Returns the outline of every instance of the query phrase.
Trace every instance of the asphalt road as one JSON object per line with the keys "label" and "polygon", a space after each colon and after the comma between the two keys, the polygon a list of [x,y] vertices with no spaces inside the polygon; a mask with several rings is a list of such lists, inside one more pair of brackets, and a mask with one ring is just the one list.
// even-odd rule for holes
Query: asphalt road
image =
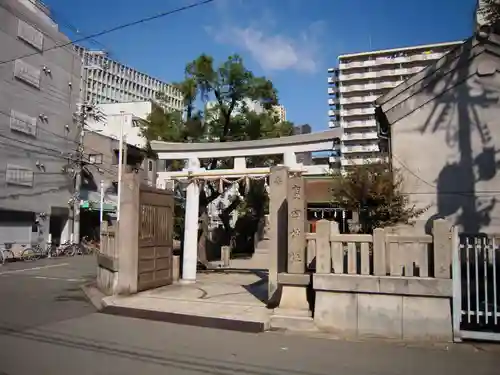
{"label": "asphalt road", "polygon": [[98,314],[87,302],[78,287],[83,281],[94,276],[93,258],[76,258],[13,264],[0,268],[0,375],[17,375],[36,374],[40,375],[127,374],[197,375],[202,374],[287,375],[402,375],[441,375],[445,374],[464,375],[496,375],[500,373],[500,349],[496,346],[480,346],[463,345],[427,347],[412,347],[380,342],[346,342],[317,337],[308,337],[278,333],[252,334],[185,326]]}

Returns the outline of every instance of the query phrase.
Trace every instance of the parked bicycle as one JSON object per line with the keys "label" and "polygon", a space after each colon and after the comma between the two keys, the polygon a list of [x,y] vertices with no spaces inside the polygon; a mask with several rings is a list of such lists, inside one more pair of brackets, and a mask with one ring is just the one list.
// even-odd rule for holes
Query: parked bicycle
{"label": "parked bicycle", "polygon": [[90,238],[86,236],[82,238],[81,244],[83,248],[83,250],[82,254],[85,255],[90,255],[98,253],[100,250],[100,243],[97,241]]}
{"label": "parked bicycle", "polygon": [[51,257],[70,256],[74,255],[73,244],[69,241],[67,241],[62,244],[58,246],[54,244],[47,244],[45,248],[41,244],[36,244],[33,246],[24,250],[21,255],[21,259],[25,261],[32,261],[47,257]]}

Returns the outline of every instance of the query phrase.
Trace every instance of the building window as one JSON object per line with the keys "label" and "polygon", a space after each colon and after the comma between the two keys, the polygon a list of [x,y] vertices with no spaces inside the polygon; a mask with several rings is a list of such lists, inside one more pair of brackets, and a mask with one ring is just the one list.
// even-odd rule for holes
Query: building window
{"label": "building window", "polygon": [[11,110],[10,119],[10,129],[16,131],[36,137],[37,129],[37,117],[32,117],[14,110]]}
{"label": "building window", "polygon": [[6,184],[30,187],[34,186],[33,185],[34,173],[32,169],[21,166],[10,164],[8,164],[6,171]]}
{"label": "building window", "polygon": [[92,164],[102,164],[103,162],[103,154],[89,154],[89,163]]}
{"label": "building window", "polygon": [[153,161],[149,160],[148,163],[148,171],[151,172],[153,171]]}
{"label": "building window", "polygon": [[43,49],[43,39],[44,37],[42,33],[32,26],[25,22],[19,19],[18,24],[18,37],[37,49],[37,50],[42,51]]}
{"label": "building window", "polygon": [[40,88],[40,81],[41,71],[38,69],[22,60],[18,59],[19,60],[15,60],[14,67],[14,76],[18,79],[24,81],[24,82],[37,88]]}

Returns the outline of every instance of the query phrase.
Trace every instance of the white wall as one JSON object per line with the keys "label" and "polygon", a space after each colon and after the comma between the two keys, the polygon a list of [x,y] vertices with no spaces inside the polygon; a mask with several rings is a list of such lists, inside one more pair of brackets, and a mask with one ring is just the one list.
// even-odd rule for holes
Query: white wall
{"label": "white wall", "polygon": [[[98,122],[94,121],[88,121],[87,126],[90,130],[99,132],[99,133],[119,140],[120,134],[121,121],[124,121],[123,133],[125,142],[133,146],[142,147],[146,146],[146,139],[141,136],[141,128],[132,120],[135,118],[146,120],[152,109],[152,102],[144,101],[146,102],[131,102],[121,103],[99,104],[99,108],[105,116],[103,120]],[[124,119],[122,119],[122,113],[123,111]]]}

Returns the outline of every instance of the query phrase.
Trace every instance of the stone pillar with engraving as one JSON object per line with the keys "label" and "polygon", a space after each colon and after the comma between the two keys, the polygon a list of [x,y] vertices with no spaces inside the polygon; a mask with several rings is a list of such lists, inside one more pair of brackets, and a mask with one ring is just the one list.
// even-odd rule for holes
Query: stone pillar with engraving
{"label": "stone pillar with engraving", "polygon": [[268,288],[268,304],[271,306],[279,304],[278,273],[286,272],[287,262],[287,223],[288,217],[287,196],[289,172],[289,168],[284,166],[271,167],[271,171],[269,184],[270,188],[269,193],[269,224],[270,228],[269,239],[269,265]]}
{"label": "stone pillar with engraving", "polygon": [[305,223],[305,212],[306,208],[305,189],[304,179],[301,173],[293,173],[289,178],[287,195],[288,207],[288,252],[287,273],[294,274],[302,274],[306,271],[305,255],[306,248]]}
{"label": "stone pillar with engraving", "polygon": [[312,329],[314,325],[311,315],[311,308],[309,303],[308,292],[311,282],[311,275],[306,272],[306,231],[305,215],[306,207],[305,186],[304,179],[301,173],[293,172],[288,179],[287,198],[288,213],[287,234],[287,265],[286,272],[282,272],[278,273],[278,282],[281,292],[279,307],[274,309],[270,323],[272,328],[297,329]]}

